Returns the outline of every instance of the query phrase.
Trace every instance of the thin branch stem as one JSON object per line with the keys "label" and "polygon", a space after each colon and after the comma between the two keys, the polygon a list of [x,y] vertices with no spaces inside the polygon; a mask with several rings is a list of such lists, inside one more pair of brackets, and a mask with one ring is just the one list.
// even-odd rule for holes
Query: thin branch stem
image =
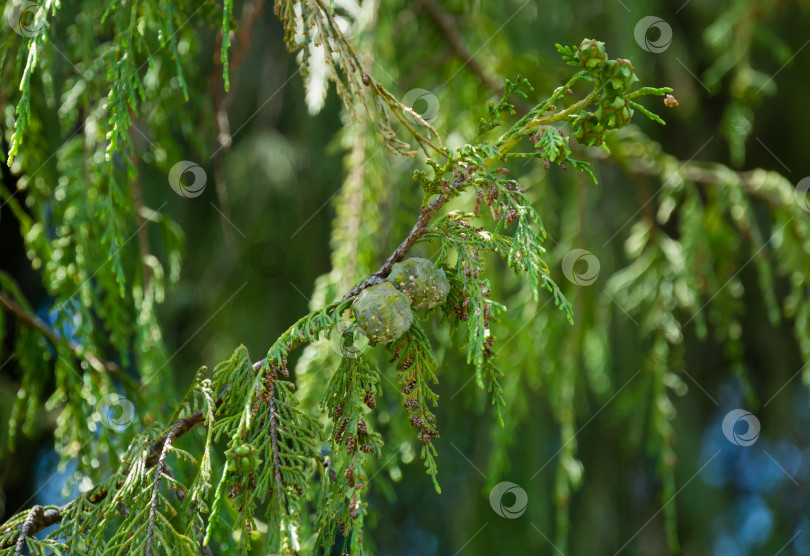
{"label": "thin branch stem", "polygon": [[160,496],[159,492],[162,476],[166,468],[166,458],[176,435],[178,428],[177,422],[166,436],[161,451],[157,465],[148,523],[147,529],[146,552],[146,556],[152,556],[154,539],[154,525],[157,514]]}
{"label": "thin branch stem", "polygon": [[32,530],[38,521],[42,513],[43,509],[41,505],[35,505],[30,510],[23,525],[22,525],[20,533],[18,537],[15,549],[15,556],[22,556],[26,543],[26,538],[33,534]]}
{"label": "thin branch stem", "polygon": [[499,95],[503,95],[504,87],[490,75],[484,69],[474,57],[465,44],[458,29],[451,15],[445,11],[443,7],[434,0],[420,0],[419,2],[436,24],[455,56],[462,61],[464,67],[470,70],[486,88]]}
{"label": "thin branch stem", "polygon": [[270,385],[268,402],[270,407],[270,431],[275,482],[273,486],[274,494],[281,503],[282,499],[282,494],[281,489],[283,482],[281,471],[281,463],[279,455],[278,420],[278,416],[275,398],[275,379]]}
{"label": "thin branch stem", "polygon": [[238,73],[252,39],[252,29],[265,9],[265,0],[256,0],[245,8],[236,37],[236,42],[229,66],[231,87],[224,95],[216,76],[222,75],[222,66],[220,54],[222,37],[221,32],[217,37],[217,45],[214,51],[213,71],[209,80],[209,87],[213,100],[214,112],[217,128],[217,149],[213,157],[215,189],[219,207],[224,215],[220,220],[222,230],[226,245],[233,250],[235,243],[234,235],[230,223],[231,218],[224,164],[224,158],[232,143],[228,110],[233,101],[238,84]]}
{"label": "thin branch stem", "polygon": [[104,361],[79,343],[68,339],[61,336],[37,316],[26,310],[4,293],[0,291],[0,304],[8,310],[20,321],[31,327],[36,329],[55,345],[66,343],[71,351],[77,358],[85,360],[95,370],[102,373],[107,373],[123,377],[127,376],[114,362]]}
{"label": "thin branch stem", "polygon": [[[403,260],[405,256],[422,236],[427,232],[429,222],[442,206],[446,204],[449,199],[446,195],[441,194],[428,205],[420,210],[420,214],[410,233],[384,263],[380,269],[365,280],[350,290],[342,299],[344,301],[356,296],[362,291],[369,287],[383,282],[390,273],[394,264]],[[461,178],[459,178],[454,184],[455,186]]]}

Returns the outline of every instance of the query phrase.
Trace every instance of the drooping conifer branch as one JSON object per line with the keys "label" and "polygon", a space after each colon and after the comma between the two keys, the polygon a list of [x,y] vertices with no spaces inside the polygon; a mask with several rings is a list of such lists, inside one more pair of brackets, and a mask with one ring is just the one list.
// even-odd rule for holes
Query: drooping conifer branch
{"label": "drooping conifer branch", "polygon": [[[150,468],[165,460],[169,445],[175,440],[186,434],[204,422],[205,414],[202,409],[189,416],[181,418],[172,425],[168,434],[155,441],[151,446],[145,461],[146,466]],[[430,220],[448,199],[440,195],[426,210],[422,209],[413,230],[398,248],[387,260],[383,268],[387,267],[386,276],[394,263],[403,259],[424,233]],[[68,503],[60,508],[50,508],[46,511],[39,511],[32,517],[28,526],[28,535],[31,535],[62,520],[64,510],[72,503]],[[365,288],[371,285],[373,277],[370,277],[352,289],[353,293],[347,294],[344,299],[349,300]],[[271,423],[275,423],[277,412],[273,395],[273,386],[271,385],[269,403],[271,407]],[[100,501],[107,495],[103,489],[95,489],[87,498],[92,497],[95,504]],[[273,452],[277,457],[278,449],[277,424],[271,425],[273,442]],[[216,409],[220,408],[228,388],[227,386],[216,398]],[[253,372],[258,373],[267,361],[263,359],[252,364]],[[303,344],[299,341],[291,341],[289,351],[296,349]],[[17,308],[33,322],[33,318],[11,301],[10,303]],[[5,304],[7,298],[0,293],[0,300]],[[159,480],[155,479],[156,491],[159,486]],[[300,322],[311,316],[311,313],[299,321]]]}
{"label": "drooping conifer branch", "polygon": [[[550,124],[567,120],[582,127],[587,122],[588,141],[603,136],[603,130],[624,126],[630,119],[624,112],[575,113],[599,101],[623,99],[633,81],[632,66],[621,61],[610,67],[600,43],[585,40],[575,56],[570,48],[560,48],[582,70],[492,143],[484,139],[487,132],[503,124],[501,114],[515,114],[509,98],[532,89],[525,79],[507,83],[502,99],[490,105],[489,119],[482,119],[478,140],[451,153],[441,149],[441,161],[427,159],[432,175],[417,170],[413,178],[423,187],[423,200],[411,231],[377,271],[350,290],[341,301],[311,313],[296,322],[273,343],[266,358],[252,364],[244,346],[213,370],[213,380],[197,378],[177,415],[187,414],[166,428],[150,427],[133,441],[117,473],[110,480],[60,508],[16,515],[5,527],[0,545],[17,544],[16,528],[27,535],[61,521],[66,528],[83,519],[102,518],[98,539],[124,500],[138,506],[124,516],[108,548],[120,551],[133,544],[151,553],[153,543],[181,542],[184,549],[208,542],[227,498],[235,504],[241,529],[240,548],[249,547],[255,509],[269,491],[268,524],[272,545],[292,551],[299,541],[301,497],[318,460],[319,422],[296,407],[291,383],[277,379],[276,372],[286,375],[287,357],[297,348],[335,330],[355,295],[383,281],[421,239],[440,239],[442,246],[439,262],[446,266],[453,300],[442,310],[446,319],[468,322],[468,361],[474,364],[480,385],[486,380],[494,401],[503,404],[490,327],[502,306],[493,300],[480,250],[489,250],[503,257],[517,273],[526,275],[535,297],[541,288],[552,292],[558,306],[571,318],[571,310],[542,260],[544,231],[539,217],[507,169],[497,166],[513,154],[535,157],[587,171],[587,164],[570,158],[567,136]],[[360,406],[372,409],[380,373],[370,361],[344,359],[321,409],[333,418],[332,447],[344,467],[327,483],[324,502],[318,509],[318,541],[329,550],[339,530],[353,546],[362,541],[362,524],[365,511],[361,496],[367,481],[361,470],[363,457],[373,452],[379,456],[382,438],[371,430]],[[438,379],[429,340],[416,322],[398,344],[388,343],[398,361],[400,385],[411,421],[423,443],[422,456],[438,491],[436,452],[430,440],[439,433],[430,407],[438,400],[428,385]],[[165,467],[166,457],[176,440],[204,422],[209,426],[203,464],[199,468],[191,514],[210,513],[203,543],[201,516],[183,533],[176,531],[162,511],[160,485],[163,479],[176,483]],[[223,470],[210,505],[211,476],[210,459],[214,438],[227,437],[230,455],[239,456]],[[476,213],[450,213],[435,221],[441,209],[467,189],[476,193]],[[574,82],[591,81],[594,89],[581,100],[557,112],[555,105]],[[495,225],[492,231],[470,225],[482,202],[489,207]],[[531,141],[530,153],[511,153],[525,137]],[[451,248],[459,252],[455,266],[448,264],[447,253]],[[511,223],[518,223],[514,238],[502,232]],[[200,392],[207,401],[197,410]],[[588,64],[595,56],[604,66]],[[341,387],[346,380],[355,386],[348,389]],[[653,89],[650,93],[661,94],[669,89]],[[144,472],[157,465],[154,475]],[[264,396],[266,407],[257,402]],[[164,430],[167,434],[154,440]]]}
{"label": "drooping conifer branch", "polygon": [[20,321],[37,330],[50,341],[55,344],[67,344],[71,352],[78,358],[86,361],[96,372],[109,373],[118,376],[125,376],[117,365],[113,362],[103,360],[92,352],[86,349],[78,342],[64,338],[57,333],[41,319],[23,308],[8,295],[0,291],[0,305],[12,313]]}

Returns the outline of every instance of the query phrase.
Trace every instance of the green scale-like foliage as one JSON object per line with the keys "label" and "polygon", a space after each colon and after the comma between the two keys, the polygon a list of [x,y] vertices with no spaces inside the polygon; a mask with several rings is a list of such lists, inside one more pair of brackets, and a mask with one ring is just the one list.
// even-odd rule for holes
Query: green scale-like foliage
{"label": "green scale-like foliage", "polygon": [[333,423],[330,435],[330,454],[321,478],[324,484],[316,518],[319,528],[316,544],[329,552],[339,532],[345,539],[341,551],[361,555],[363,545],[363,527],[367,509],[363,498],[368,487],[367,464],[371,457],[380,457],[383,441],[381,435],[371,430],[370,411],[376,407],[376,400],[382,393],[380,386],[380,372],[371,360],[361,355],[355,358],[344,358],[329,383],[321,405],[322,411],[327,414]]}
{"label": "green scale-like foliage", "polygon": [[[487,136],[515,112],[510,96],[527,98],[532,86],[523,78],[507,83],[506,92],[481,121],[477,142],[449,151],[429,124],[369,75],[322,0],[279,0],[275,12],[284,24],[286,46],[301,53],[302,72],[308,82],[313,49],[323,49],[329,73],[349,113],[371,115],[387,149],[405,157],[415,153],[392,129],[393,117],[431,158],[426,161],[433,174],[419,170],[413,175],[423,192],[420,222],[394,261],[341,300],[315,308],[274,341],[263,361],[253,362],[243,345],[210,373],[203,367],[167,424],[152,422],[122,450],[122,437],[99,439],[116,471],[59,510],[58,530],[42,538],[23,537],[30,550],[100,554],[154,553],[191,554],[221,539],[232,540],[244,554],[260,539],[270,553],[295,554],[330,550],[341,533],[344,553],[363,554],[369,467],[383,455],[383,437],[373,430],[372,418],[385,374],[392,373],[428,475],[439,492],[435,385],[442,375],[422,323],[410,311],[437,305],[445,323],[466,327],[466,353],[479,385],[490,389],[500,423],[504,399],[493,328],[505,307],[492,299],[491,266],[484,254],[495,253],[527,281],[535,301],[545,289],[570,322],[573,312],[543,259],[545,230],[522,185],[507,177],[509,159],[537,159],[579,169],[594,178],[586,163],[572,159],[562,122],[576,124],[587,105],[600,104],[593,116],[605,130],[625,126],[638,93],[664,95],[669,89],[629,90],[634,78],[623,61],[589,64],[495,139]],[[103,369],[77,374],[72,360],[87,358],[84,349],[107,348],[124,355],[133,343],[145,386],[167,363],[153,309],[176,276],[181,238],[173,225],[137,201],[138,159],[132,133],[135,119],[149,102],[171,92],[154,84],[169,80],[164,66],[175,66],[177,83],[184,95],[188,88],[180,68],[190,55],[178,46],[177,33],[197,12],[185,3],[138,1],[95,6],[84,15],[112,38],[99,49],[100,59],[83,53],[89,76],[75,77],[60,107],[66,121],[84,117],[82,133],[61,146],[47,181],[35,172],[22,178],[30,193],[31,217],[9,191],[2,193],[20,224],[34,266],[42,265],[46,286],[63,307],[70,306],[79,348],[65,340],[60,319],[51,338],[35,327],[19,334],[20,396],[11,424],[33,422],[48,360],[33,362],[46,341],[54,344],[56,389],[49,406],[62,408],[59,425],[62,457],[98,430],[97,419],[90,409],[77,410],[76,399],[93,400],[119,387]],[[378,368],[370,353],[341,357],[321,399],[320,412],[301,403],[287,369],[288,357],[298,348],[325,340],[352,318],[350,309],[382,286],[404,298],[403,321],[394,336],[369,334],[392,354],[387,368]],[[32,75],[40,69],[44,80],[53,79],[52,54],[43,58],[54,29],[44,24],[16,56],[25,63],[9,160],[28,167],[45,157],[25,154],[23,136],[41,123],[32,109]],[[440,243],[433,269],[447,280],[425,283],[442,291],[424,307],[384,281],[417,240]],[[159,224],[168,261],[161,262],[143,246],[128,243],[147,224]],[[0,555],[11,554],[30,511],[25,510],[0,527]],[[221,11],[222,37],[221,60],[226,79],[233,3],[226,1]],[[561,109],[566,90],[580,81],[592,83],[594,89],[579,101]],[[180,437],[196,426],[205,429],[193,451],[178,447]],[[42,22],[65,7],[44,2],[34,22]],[[159,168],[167,164],[166,153],[150,144],[148,155]],[[446,203],[475,203],[474,210],[438,212]],[[145,120],[169,119],[171,101]],[[213,22],[213,4],[200,5],[202,20]],[[482,208],[492,216],[490,230],[480,224]],[[353,311],[354,322],[363,327],[363,311]],[[83,97],[82,87],[90,87],[92,103]],[[94,84],[100,74],[106,77],[102,90]],[[531,143],[526,153],[517,148],[524,141]],[[324,436],[322,420],[333,422]],[[3,292],[16,290],[4,279]],[[17,291],[15,299],[30,311]],[[235,456],[249,461],[233,465]],[[560,49],[573,60],[573,50]]]}

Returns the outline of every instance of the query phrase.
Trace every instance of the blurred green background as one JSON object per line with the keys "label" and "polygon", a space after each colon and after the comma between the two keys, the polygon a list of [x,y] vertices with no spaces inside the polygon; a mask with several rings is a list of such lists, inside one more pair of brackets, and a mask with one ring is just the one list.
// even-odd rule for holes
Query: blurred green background
{"label": "blurred green background", "polygon": [[[810,426],[801,334],[790,316],[772,323],[754,256],[778,271],[772,290],[780,303],[790,294],[791,279],[779,276],[775,244],[760,250],[741,232],[691,238],[709,244],[720,283],[699,301],[705,321],[665,300],[665,290],[687,287],[653,264],[645,275],[662,289],[646,295],[638,282],[624,289],[614,277],[632,261],[627,242],[646,218],[656,219],[666,196],[655,194],[685,162],[714,161],[740,172],[760,168],[780,173],[794,184],[809,174],[807,152],[810,3],[769,1],[662,2],[619,0],[581,2],[392,0],[385,2],[334,2],[357,49],[377,79],[400,98],[417,88],[415,111],[436,110],[432,124],[452,148],[474,138],[477,123],[505,77],[528,76],[540,101],[571,74],[553,44],[578,44],[584,36],[605,41],[610,56],[630,59],[644,85],[672,87],[680,106],[668,110],[657,97],[644,103],[666,119],[666,127],[636,117],[638,127],[611,138],[612,159],[593,149],[576,153],[593,162],[598,185],[571,170],[516,164],[510,167],[529,193],[549,232],[547,263],[576,310],[574,327],[545,299],[534,303],[525,284],[492,260],[494,295],[510,309],[495,328],[506,395],[505,428],[496,424],[487,393],[476,387],[457,338],[437,326],[429,327],[440,366],[438,458],[442,493],[437,495],[415,452],[394,388],[388,386],[377,417],[389,451],[371,485],[370,537],[379,555],[576,554],[668,554],[678,544],[686,555],[810,554]],[[317,82],[308,91],[282,41],[282,29],[269,5],[256,19],[225,106],[233,143],[217,154],[217,126],[212,106],[223,98],[208,76],[217,75],[216,30],[197,24],[198,45],[187,55],[190,100],[170,114],[181,131],[168,156],[200,163],[210,178],[204,193],[193,199],[179,197],[168,187],[165,171],[145,158],[140,168],[144,203],[177,221],[186,238],[180,280],[157,311],[170,359],[160,378],[169,396],[137,414],[170,413],[200,364],[215,365],[242,342],[257,358],[290,323],[375,270],[411,228],[422,195],[410,176],[422,161],[396,159],[382,148],[378,135],[351,120],[332,89],[322,101]],[[0,455],[1,511],[6,517],[27,503],[58,503],[65,476],[50,478],[57,459],[51,448],[52,426],[45,419],[30,437],[20,436],[15,454]],[[38,313],[46,319],[50,300],[26,255],[16,222],[5,207],[0,220],[1,268],[14,276]],[[329,349],[307,351],[295,376],[304,397],[317,394],[330,370]],[[722,419],[736,407],[754,412],[762,431],[752,446],[736,446],[723,435]],[[574,247],[590,251],[599,261],[599,277],[589,286],[575,285],[563,274],[562,259]],[[14,360],[0,367],[0,414],[5,417],[17,387]],[[767,240],[772,230],[770,206],[752,196],[752,217]],[[133,142],[146,155],[162,147],[150,143],[149,122],[136,117]],[[656,16],[671,32],[670,42],[658,27],[636,32],[644,16]],[[525,512],[515,519],[499,516],[494,507],[523,506],[520,489],[526,493]],[[489,501],[493,487],[507,480],[517,486],[493,504]],[[634,163],[634,153],[659,151],[676,158],[655,154],[650,168]],[[686,243],[678,224],[661,222],[660,233]],[[13,190],[16,177],[3,165],[3,181]],[[686,263],[698,286],[704,274]],[[4,114],[13,109],[12,98],[1,98]],[[65,5],[60,17],[70,20],[73,8]],[[628,306],[636,287],[643,300]],[[227,192],[216,191],[217,171]],[[435,255],[426,244],[416,254]],[[8,343],[15,333],[8,318]],[[237,19],[247,7],[236,3]]]}

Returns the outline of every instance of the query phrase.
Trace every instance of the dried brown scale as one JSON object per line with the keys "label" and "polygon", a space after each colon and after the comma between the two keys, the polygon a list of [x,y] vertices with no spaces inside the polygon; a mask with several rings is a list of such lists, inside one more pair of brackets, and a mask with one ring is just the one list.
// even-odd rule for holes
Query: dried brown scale
{"label": "dried brown scale", "polygon": [[371,391],[366,391],[366,393],[364,397],[364,402],[369,409],[375,409],[376,407],[376,402],[374,397]]}
{"label": "dried brown scale", "polygon": [[353,454],[356,449],[357,445],[357,441],[355,437],[350,433],[348,433],[345,443],[347,452],[349,454]]}
{"label": "dried brown scale", "polygon": [[364,420],[359,420],[357,426],[358,433],[362,434],[366,434],[368,433],[368,429],[367,424]]}
{"label": "dried brown scale", "polygon": [[370,453],[374,450],[373,446],[366,444],[364,444],[360,446],[360,451],[364,453]]}
{"label": "dried brown scale", "polygon": [[353,519],[357,519],[359,514],[359,510],[356,495],[353,495],[350,505],[350,514],[352,518]]}
{"label": "dried brown scale", "polygon": [[335,442],[339,444],[340,443],[344,433],[349,421],[348,417],[343,419],[343,420],[337,429],[336,429],[334,437],[335,437]]}
{"label": "dried brown scale", "polygon": [[453,301],[451,301],[451,309],[454,313],[456,315],[457,319],[461,321],[466,320],[465,318],[466,314],[460,306]]}
{"label": "dried brown scale", "polygon": [[408,355],[408,356],[399,367],[399,370],[403,372],[408,370],[413,364],[414,363],[414,359],[413,355]]}
{"label": "dried brown scale", "polygon": [[417,416],[413,416],[411,420],[411,424],[416,428],[424,428],[425,425],[423,420],[419,417]]}
{"label": "dried brown scale", "polygon": [[402,392],[406,394],[410,394],[413,390],[415,386],[415,382],[410,382],[402,386]]}
{"label": "dried brown scale", "polygon": [[407,400],[405,404],[406,408],[412,410],[416,409],[420,407],[420,404],[415,400]]}
{"label": "dried brown scale", "polygon": [[227,496],[227,497],[231,499],[236,498],[241,490],[242,486],[243,486],[241,482],[237,482],[232,488]]}
{"label": "dried brown scale", "polygon": [[[476,227],[472,226],[470,223],[464,220],[460,220],[456,219],[456,224],[462,227],[473,230],[477,232],[480,232],[484,230],[484,226]],[[483,191],[479,191],[480,194]]]}

